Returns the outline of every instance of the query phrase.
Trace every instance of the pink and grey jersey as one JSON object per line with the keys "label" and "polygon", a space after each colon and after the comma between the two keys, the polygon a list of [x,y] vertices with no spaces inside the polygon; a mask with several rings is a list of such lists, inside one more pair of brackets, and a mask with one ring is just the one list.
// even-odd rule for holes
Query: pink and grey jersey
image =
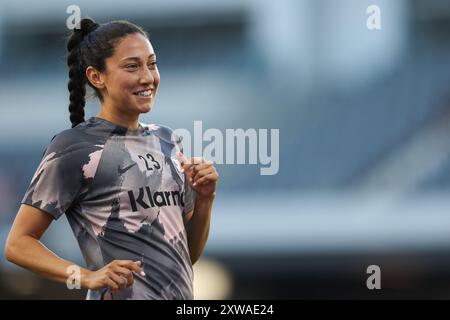
{"label": "pink and grey jersey", "polygon": [[107,289],[88,292],[87,299],[193,299],[193,273],[183,221],[183,216],[194,208],[195,193],[185,180],[175,153],[181,150],[180,139],[173,135],[171,130],[165,126],[140,124],[139,128],[134,130],[119,126],[100,118],[93,117],[73,128],[63,131],[54,137],[47,148],[22,201],[46,212],[56,219],[65,213],[77,240],[89,270],[98,270],[115,259],[141,260],[146,277],[134,274],[134,284],[129,288],[123,289],[114,295]]}

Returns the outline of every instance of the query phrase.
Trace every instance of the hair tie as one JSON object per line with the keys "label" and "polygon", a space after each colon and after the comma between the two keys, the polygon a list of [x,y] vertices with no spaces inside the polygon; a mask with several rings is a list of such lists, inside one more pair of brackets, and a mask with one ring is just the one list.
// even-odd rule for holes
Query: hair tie
{"label": "hair tie", "polygon": [[89,34],[95,30],[99,27],[99,24],[94,22],[93,22],[89,24],[89,26],[80,27],[79,29],[75,29],[74,31],[81,34],[82,39],[83,39]]}
{"label": "hair tie", "polygon": [[84,29],[81,29],[83,38],[98,28],[99,24],[98,24],[94,22],[94,23],[91,24]]}

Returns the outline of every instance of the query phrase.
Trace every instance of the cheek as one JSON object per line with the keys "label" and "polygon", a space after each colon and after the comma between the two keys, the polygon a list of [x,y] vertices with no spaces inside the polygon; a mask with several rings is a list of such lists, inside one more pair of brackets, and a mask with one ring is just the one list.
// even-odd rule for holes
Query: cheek
{"label": "cheek", "polygon": [[115,82],[114,86],[116,91],[116,95],[121,96],[125,96],[130,94],[136,86],[135,84],[136,82],[136,77],[132,75],[129,73],[124,72],[119,75],[115,78]]}
{"label": "cheek", "polygon": [[153,72],[154,83],[157,87],[159,85],[160,81],[160,75],[158,71],[157,70]]}

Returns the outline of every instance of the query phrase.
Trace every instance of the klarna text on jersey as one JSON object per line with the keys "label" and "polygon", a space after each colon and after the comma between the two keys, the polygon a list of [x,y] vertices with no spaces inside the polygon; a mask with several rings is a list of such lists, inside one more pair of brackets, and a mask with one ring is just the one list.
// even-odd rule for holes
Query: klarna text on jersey
{"label": "klarna text on jersey", "polygon": [[274,175],[278,173],[279,167],[279,129],[270,129],[270,137],[267,129],[256,129],[252,128],[245,130],[240,128],[236,129],[228,129],[222,130],[215,128],[210,128],[204,131],[202,121],[194,121],[193,137],[188,129],[181,128],[174,130],[173,134],[181,138],[184,154],[190,156],[200,156],[216,164],[260,165],[260,175]]}

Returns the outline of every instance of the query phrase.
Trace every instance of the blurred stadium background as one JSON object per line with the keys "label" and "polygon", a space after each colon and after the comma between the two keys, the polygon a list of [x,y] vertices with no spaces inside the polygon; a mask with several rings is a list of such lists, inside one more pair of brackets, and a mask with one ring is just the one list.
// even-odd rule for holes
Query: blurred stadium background
{"label": "blurred stadium background", "polygon": [[[284,0],[208,1],[204,0],[61,1],[43,0],[38,1],[1,1],[0,6],[0,249],[0,299],[78,299],[84,297],[84,291],[68,290],[65,286],[47,281],[9,263],[4,258],[4,243],[20,202],[46,146],[54,134],[69,127],[68,113],[67,72],[65,62],[66,8],[74,3],[80,7],[82,16],[90,16],[102,23],[114,19],[127,19],[144,27],[149,33],[158,58],[161,83],[153,111],[142,118],[144,122],[162,123],[174,128],[192,129],[194,120],[203,120],[203,128],[280,128],[280,169],[277,175],[260,177],[257,165],[217,165],[221,176],[209,240],[203,258],[195,267],[196,298],[288,299],[331,298],[450,298],[450,53],[450,7],[447,0]],[[84,264],[66,218],[53,223],[44,237],[44,243],[62,257]],[[366,7],[377,4],[381,10],[381,31],[368,31]],[[367,290],[368,265],[378,265],[381,269],[381,290]],[[99,102],[92,99],[87,106],[87,116],[96,114]]]}

